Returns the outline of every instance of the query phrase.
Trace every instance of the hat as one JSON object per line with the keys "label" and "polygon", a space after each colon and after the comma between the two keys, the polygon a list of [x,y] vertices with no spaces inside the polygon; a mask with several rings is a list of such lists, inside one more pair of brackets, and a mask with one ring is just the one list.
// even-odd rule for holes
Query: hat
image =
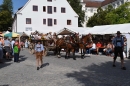
{"label": "hat", "polygon": [[117,34],[121,34],[120,31],[117,31],[116,35]]}

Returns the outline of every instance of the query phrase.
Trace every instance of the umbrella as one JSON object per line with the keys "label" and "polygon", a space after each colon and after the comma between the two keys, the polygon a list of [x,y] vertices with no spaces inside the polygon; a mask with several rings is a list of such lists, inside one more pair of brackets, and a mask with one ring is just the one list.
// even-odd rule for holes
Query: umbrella
{"label": "umbrella", "polygon": [[19,34],[12,32],[9,33],[4,35],[6,37],[18,37],[19,35]]}

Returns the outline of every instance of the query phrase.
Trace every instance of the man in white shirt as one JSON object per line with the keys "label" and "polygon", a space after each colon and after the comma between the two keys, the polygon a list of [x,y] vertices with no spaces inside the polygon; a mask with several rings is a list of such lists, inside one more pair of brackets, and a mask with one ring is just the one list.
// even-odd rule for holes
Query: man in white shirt
{"label": "man in white shirt", "polygon": [[87,55],[90,55],[92,50],[95,50],[96,48],[96,44],[92,42],[92,48],[90,48],[88,53],[90,53]]}

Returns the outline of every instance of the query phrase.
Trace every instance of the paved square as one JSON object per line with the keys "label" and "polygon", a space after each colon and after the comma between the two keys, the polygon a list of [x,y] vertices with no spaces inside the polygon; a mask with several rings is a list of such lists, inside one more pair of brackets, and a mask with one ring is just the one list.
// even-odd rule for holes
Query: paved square
{"label": "paved square", "polygon": [[[130,61],[129,59],[125,59],[125,63],[127,70],[121,70],[120,65],[120,58],[117,59],[116,66],[118,67],[113,68],[112,66],[112,62],[113,58],[111,57],[107,57],[103,55],[92,55],[91,57],[87,57],[84,59],[78,58],[81,57],[77,54],[76,53],[77,60],[74,60],[71,58],[67,60],[64,57],[58,58],[56,56],[52,55],[45,57],[44,58],[44,67],[38,71],[36,69],[36,63],[34,55],[32,55],[26,50],[22,51],[21,50],[20,58],[21,56],[20,63],[14,63],[13,61],[5,62],[4,64],[0,64],[0,86],[129,86],[130,84]],[[61,55],[64,56],[64,53]]]}

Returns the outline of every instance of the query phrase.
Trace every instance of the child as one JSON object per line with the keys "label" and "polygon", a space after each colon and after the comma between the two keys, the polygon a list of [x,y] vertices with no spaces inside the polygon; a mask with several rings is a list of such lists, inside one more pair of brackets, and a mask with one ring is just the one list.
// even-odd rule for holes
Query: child
{"label": "child", "polygon": [[14,53],[14,62],[18,62],[19,60],[19,53],[17,52],[19,52],[17,44],[14,44],[14,49],[13,47]]}

